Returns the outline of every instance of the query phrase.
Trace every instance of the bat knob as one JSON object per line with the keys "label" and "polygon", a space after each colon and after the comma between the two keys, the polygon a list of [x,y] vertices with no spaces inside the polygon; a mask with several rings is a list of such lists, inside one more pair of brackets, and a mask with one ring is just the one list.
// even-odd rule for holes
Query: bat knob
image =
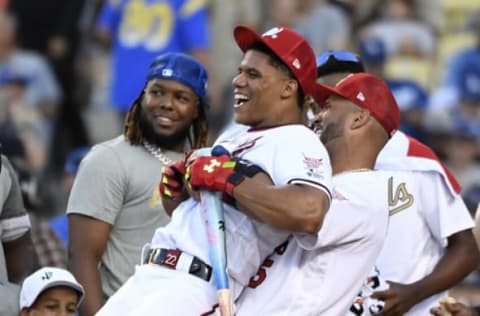
{"label": "bat knob", "polygon": [[226,155],[230,156],[230,152],[224,147],[220,145],[216,145],[216,146],[212,148],[211,153],[212,156],[219,156]]}

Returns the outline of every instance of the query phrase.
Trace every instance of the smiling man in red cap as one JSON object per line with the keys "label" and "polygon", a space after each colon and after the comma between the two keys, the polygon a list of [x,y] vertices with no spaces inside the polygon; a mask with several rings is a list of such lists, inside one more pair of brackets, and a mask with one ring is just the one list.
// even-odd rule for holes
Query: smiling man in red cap
{"label": "smiling man in red cap", "polygon": [[[245,54],[238,68],[238,75],[233,79],[235,120],[250,127],[247,131],[233,138],[226,138],[211,152],[219,155],[198,157],[187,168],[186,180],[190,188],[221,192],[224,197],[225,230],[227,249],[228,275],[233,301],[237,298],[268,254],[276,247],[284,243],[292,236],[307,247],[313,244],[331,202],[330,188],[331,170],[328,154],[315,133],[304,125],[304,97],[316,93],[316,72],[315,55],[305,39],[288,28],[275,28],[261,35],[244,26],[237,26],[234,31],[235,40]],[[97,315],[149,315],[157,313],[167,315],[211,315],[218,307],[216,290],[212,274],[212,265],[200,202],[189,197],[175,209],[170,224],[156,231],[145,257],[144,262],[122,288],[112,297]]]}
{"label": "smiling man in red cap", "polygon": [[317,235],[315,244],[305,249],[302,239],[292,240],[281,248],[277,248],[268,258],[237,301],[236,316],[261,315],[265,316],[348,315],[350,307],[382,248],[387,228],[389,204],[388,183],[395,176],[394,172],[378,172],[373,170],[376,159],[380,151],[394,132],[398,129],[400,118],[398,106],[385,82],[369,74],[356,74],[347,77],[332,88],[325,86],[318,86],[316,96],[320,104],[325,104],[319,122],[322,142],[330,155],[333,175],[332,182],[332,204]]}

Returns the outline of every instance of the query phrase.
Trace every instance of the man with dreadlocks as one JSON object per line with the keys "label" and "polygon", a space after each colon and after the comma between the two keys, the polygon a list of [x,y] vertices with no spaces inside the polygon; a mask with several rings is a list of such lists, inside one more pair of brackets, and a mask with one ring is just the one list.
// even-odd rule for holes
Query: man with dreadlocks
{"label": "man with dreadlocks", "polygon": [[133,104],[126,117],[124,134],[112,140],[96,145],[82,161],[69,198],[67,210],[69,221],[69,263],[74,274],[85,288],[86,295],[80,311],[82,315],[93,315],[114,292],[133,274],[135,265],[139,263],[142,247],[151,237],[155,229],[165,225],[170,220],[162,205],[158,184],[160,180],[162,166],[172,161],[183,158],[185,152],[191,149],[206,146],[207,126],[205,113],[206,101],[207,72],[203,66],[194,59],[184,54],[172,53],[158,56],[150,65],[145,86]]}

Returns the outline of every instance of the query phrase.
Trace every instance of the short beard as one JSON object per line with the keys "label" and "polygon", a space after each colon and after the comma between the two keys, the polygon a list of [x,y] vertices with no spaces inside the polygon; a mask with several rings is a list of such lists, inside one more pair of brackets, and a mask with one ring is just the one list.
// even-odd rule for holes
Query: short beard
{"label": "short beard", "polygon": [[186,128],[170,136],[166,136],[157,134],[151,124],[147,119],[143,111],[140,114],[140,128],[142,132],[143,138],[150,143],[164,149],[170,150],[174,150],[180,145],[184,143],[189,137],[189,127]]}
{"label": "short beard", "polygon": [[320,141],[321,139],[322,143],[326,145],[329,141],[333,140],[333,139],[342,137],[344,133],[343,131],[344,125],[345,119],[346,121],[346,116],[343,116],[336,122],[331,123],[323,129],[320,136]]}

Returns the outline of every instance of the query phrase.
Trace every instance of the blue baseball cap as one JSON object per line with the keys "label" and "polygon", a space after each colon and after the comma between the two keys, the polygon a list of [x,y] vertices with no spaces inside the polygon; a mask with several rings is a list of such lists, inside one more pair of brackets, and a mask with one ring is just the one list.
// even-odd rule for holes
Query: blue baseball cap
{"label": "blue baseball cap", "polygon": [[479,67],[472,63],[471,62],[467,68],[462,72],[460,80],[460,98],[464,100],[475,101],[480,101],[480,67]]}
{"label": "blue baseball cap", "polygon": [[385,44],[381,39],[377,38],[368,38],[361,41],[359,49],[361,57],[364,63],[372,65],[376,65],[385,63],[387,58],[387,52]]}
{"label": "blue baseball cap", "polygon": [[207,106],[206,98],[208,79],[207,71],[202,64],[192,57],[182,53],[167,53],[156,57],[150,65],[148,70],[147,81],[158,78],[177,81],[191,88],[194,93],[198,95],[203,105]]}
{"label": "blue baseball cap", "polygon": [[365,72],[365,69],[363,63],[360,58],[356,53],[350,51],[340,50],[329,50],[316,57],[317,73],[317,77],[321,77],[329,75],[333,73],[345,72],[350,73],[354,73]]}
{"label": "blue baseball cap", "polygon": [[416,82],[408,80],[398,80],[394,81],[389,81],[388,83],[389,87],[393,94],[401,111],[411,110],[414,109],[425,110],[427,106],[429,97],[427,91]]}
{"label": "blue baseball cap", "polygon": [[28,77],[17,73],[12,71],[6,70],[8,71],[1,72],[0,75],[0,85],[19,85],[23,86],[27,85],[30,81]]}

